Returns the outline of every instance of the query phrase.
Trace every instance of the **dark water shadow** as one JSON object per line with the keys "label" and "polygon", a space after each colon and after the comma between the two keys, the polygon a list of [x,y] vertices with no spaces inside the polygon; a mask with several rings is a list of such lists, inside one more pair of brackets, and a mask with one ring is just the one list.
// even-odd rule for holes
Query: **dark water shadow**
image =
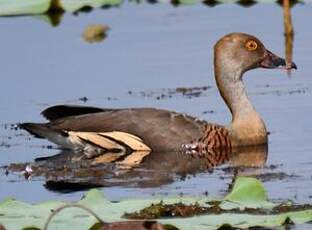
{"label": "dark water shadow", "polygon": [[172,183],[178,180],[183,180],[201,173],[212,173],[217,166],[226,165],[232,169],[230,176],[235,176],[239,170],[248,168],[255,174],[259,173],[258,169],[264,167],[267,159],[268,148],[265,144],[264,146],[258,146],[239,148],[235,149],[230,152],[226,149],[222,149],[211,151],[207,154],[201,156],[194,154],[193,155],[177,152],[153,152],[144,158],[142,162],[135,166],[125,167],[117,162],[106,164],[94,164],[94,159],[85,159],[82,153],[78,154],[72,151],[62,151],[58,154],[50,157],[38,158],[33,163],[11,164],[6,167],[7,173],[23,172],[26,179],[41,177],[45,182],[45,187],[49,190],[64,192],[69,192],[97,187],[118,186],[146,188],[144,187],[157,187]]}

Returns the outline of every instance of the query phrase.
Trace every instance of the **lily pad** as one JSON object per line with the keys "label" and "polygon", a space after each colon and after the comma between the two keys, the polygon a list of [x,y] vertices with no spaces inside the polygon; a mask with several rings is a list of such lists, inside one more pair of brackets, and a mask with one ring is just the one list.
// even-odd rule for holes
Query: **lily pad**
{"label": "lily pad", "polygon": [[108,5],[117,5],[121,3],[121,0],[26,0],[28,1],[22,0],[0,0],[0,16],[21,15],[31,15],[42,14],[46,13],[51,10],[58,10],[62,11],[75,12],[85,7],[95,8]]}
{"label": "lily pad", "polygon": [[[162,224],[169,224],[174,226],[181,230],[191,229],[202,230],[217,229],[225,225],[230,225],[236,228],[246,228],[254,226],[273,227],[280,226],[290,221],[296,223],[304,223],[312,221],[312,205],[293,205],[289,202],[285,203],[272,203],[267,200],[266,192],[264,188],[258,180],[253,178],[239,177],[236,181],[231,192],[224,198],[216,201],[206,197],[176,197],[161,199],[157,198],[149,199],[131,199],[118,202],[111,202],[106,199],[99,190],[94,189],[89,191],[83,199],[73,204],[79,204],[93,211],[105,222],[127,221],[124,214],[127,213],[138,213],[148,207],[158,204],[173,208],[194,206],[208,210],[213,207],[218,207],[218,212],[211,212],[194,214],[184,218],[175,216],[159,216],[156,220]],[[71,203],[50,201],[35,205],[25,203],[11,199],[6,199],[0,203],[0,223],[7,229],[20,229],[31,228],[42,229],[49,216],[59,207]],[[78,207],[65,209],[56,214],[50,223],[49,229],[90,229],[98,222],[96,218]],[[231,207],[225,205],[230,203]]]}
{"label": "lily pad", "polygon": [[254,208],[271,208],[275,206],[274,204],[268,201],[267,193],[261,182],[253,178],[245,177],[237,177],[233,187],[232,192],[227,195],[221,205],[225,209],[229,209],[233,207],[238,207],[245,208],[243,207]]}
{"label": "lily pad", "polygon": [[89,7],[96,8],[107,5],[117,5],[121,3],[121,0],[60,0],[60,2],[59,4],[62,8],[63,9],[69,12],[75,12],[79,10],[84,7]]}
{"label": "lily pad", "polygon": [[19,15],[37,14],[41,14],[48,11],[50,7],[51,1],[52,0],[26,0],[28,1],[22,0],[0,0],[0,16]]}
{"label": "lily pad", "polygon": [[[46,13],[51,10],[58,10],[71,12],[75,12],[86,7],[96,8],[104,6],[112,6],[121,4],[123,2],[120,0],[0,0],[0,16],[21,15],[29,15],[42,14]],[[275,0],[259,0],[255,1],[245,0],[237,1],[239,0],[218,0],[214,1],[211,1],[215,4],[235,3],[239,3],[244,5],[252,3],[275,3]],[[176,0],[176,5],[182,4],[183,5],[187,5],[196,4],[202,2],[208,3],[206,1],[192,0]],[[159,0],[159,2],[164,2],[163,0]],[[302,2],[309,2],[307,1],[299,1]]]}

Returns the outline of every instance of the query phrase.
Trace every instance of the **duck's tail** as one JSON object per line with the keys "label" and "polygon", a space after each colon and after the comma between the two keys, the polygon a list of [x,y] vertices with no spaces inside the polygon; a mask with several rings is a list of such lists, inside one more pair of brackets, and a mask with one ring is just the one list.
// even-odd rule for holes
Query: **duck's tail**
{"label": "duck's tail", "polygon": [[53,131],[44,124],[42,123],[21,123],[20,122],[19,127],[27,131],[31,134],[38,138],[47,138],[48,134],[52,132]]}
{"label": "duck's tail", "polygon": [[26,130],[27,131],[31,134],[38,138],[44,138],[56,144],[65,148],[69,148],[71,149],[75,147],[69,140],[68,137],[69,137],[68,133],[60,130],[55,130],[49,127],[47,124],[43,123],[23,123],[19,124],[19,127]]}

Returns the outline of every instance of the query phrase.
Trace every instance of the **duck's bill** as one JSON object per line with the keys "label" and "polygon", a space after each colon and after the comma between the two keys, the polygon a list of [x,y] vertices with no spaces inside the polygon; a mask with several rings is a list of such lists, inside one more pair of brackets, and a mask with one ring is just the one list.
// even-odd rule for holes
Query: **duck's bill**
{"label": "duck's bill", "polygon": [[297,69],[297,67],[295,63],[294,62],[288,63],[282,58],[278,56],[267,50],[266,53],[265,58],[260,62],[260,66],[264,68],[274,69],[277,68],[287,69],[288,70],[293,69]]}

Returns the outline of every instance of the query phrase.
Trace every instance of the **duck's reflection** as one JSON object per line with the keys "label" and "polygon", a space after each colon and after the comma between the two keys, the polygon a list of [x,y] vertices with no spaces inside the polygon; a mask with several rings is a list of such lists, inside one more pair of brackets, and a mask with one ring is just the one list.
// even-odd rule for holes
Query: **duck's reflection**
{"label": "duck's reflection", "polygon": [[[86,159],[81,155],[68,151],[63,151],[58,154],[51,157],[36,159],[32,164],[13,164],[8,167],[9,171],[20,171],[26,168],[31,169],[29,175],[32,177],[43,177],[46,181],[46,187],[51,190],[68,191],[84,189],[92,187],[111,186],[151,187],[159,186],[171,183],[178,180],[183,180],[190,176],[194,176],[200,173],[212,173],[217,166],[223,165],[227,165],[232,168],[250,168],[255,171],[264,166],[267,158],[267,146],[256,146],[233,149],[231,153],[223,149],[212,151],[208,154],[200,156],[187,154],[176,152],[153,152],[145,157],[140,164],[134,165],[130,167],[126,167],[113,163],[95,163],[94,159]],[[234,170],[236,175],[238,170]]]}

